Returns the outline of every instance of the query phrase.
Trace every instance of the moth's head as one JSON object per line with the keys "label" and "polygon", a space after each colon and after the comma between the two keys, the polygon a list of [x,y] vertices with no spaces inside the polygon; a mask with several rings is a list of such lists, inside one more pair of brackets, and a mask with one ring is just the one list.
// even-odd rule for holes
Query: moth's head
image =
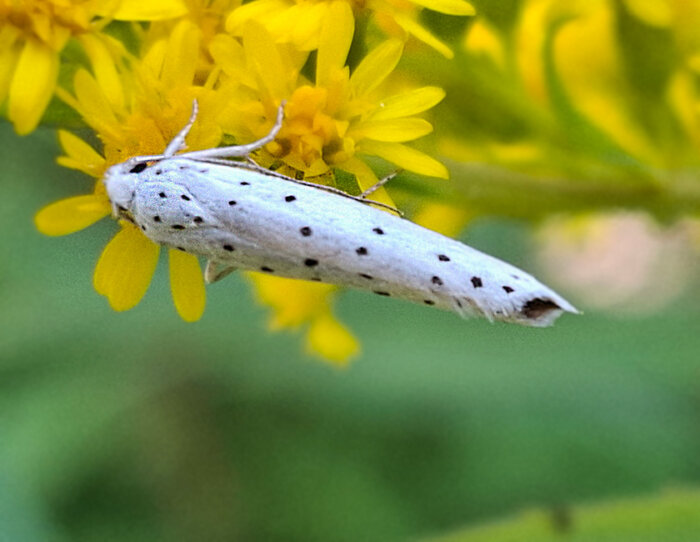
{"label": "moth's head", "polygon": [[106,172],[103,180],[107,194],[112,206],[112,215],[116,218],[122,217],[130,219],[132,204],[135,194],[137,184],[142,181],[140,174],[154,161],[154,157],[134,157],[124,162],[110,167]]}

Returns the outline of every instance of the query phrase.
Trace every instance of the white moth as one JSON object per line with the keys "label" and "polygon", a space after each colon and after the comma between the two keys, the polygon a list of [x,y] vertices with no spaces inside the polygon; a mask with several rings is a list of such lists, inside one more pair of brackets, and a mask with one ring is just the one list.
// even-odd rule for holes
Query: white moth
{"label": "white moth", "polygon": [[266,137],[246,145],[175,154],[184,148],[184,139],[196,117],[196,102],[191,120],[160,155],[135,157],[108,169],[104,181],[115,215],[133,221],[152,241],[208,259],[204,278],[211,283],[237,268],[357,288],[457,312],[463,316],[472,315],[533,326],[549,326],[563,311],[577,313],[572,305],[524,271],[407,220],[378,209],[375,202],[307,182],[296,180],[262,168],[251,161],[231,161],[226,158],[243,158],[274,139],[284,118],[281,105],[275,126]]}

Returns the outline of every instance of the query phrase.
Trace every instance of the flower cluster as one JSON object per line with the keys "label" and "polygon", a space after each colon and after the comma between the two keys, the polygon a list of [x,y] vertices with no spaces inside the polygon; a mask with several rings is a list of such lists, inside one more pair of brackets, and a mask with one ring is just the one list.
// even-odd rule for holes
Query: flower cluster
{"label": "flower cluster", "polygon": [[[7,101],[7,115],[19,134],[31,132],[44,117],[62,125],[63,117],[52,117],[52,96],[68,105],[77,115],[64,123],[79,121],[92,130],[102,144],[98,150],[67,129],[57,132],[64,152],[58,163],[95,177],[94,191],[49,204],[36,215],[37,228],[46,235],[64,235],[83,229],[111,214],[101,178],[107,168],[136,155],[159,154],[187,121],[194,98],[200,106],[197,121],[187,138],[188,151],[214,147],[226,141],[250,142],[269,132],[279,103],[286,99],[285,122],[275,141],[259,152],[256,161],[266,166],[274,164],[288,175],[312,177],[332,186],[340,170],[354,177],[358,191],[378,182],[365,157],[376,156],[410,172],[446,179],[447,171],[441,163],[411,146],[412,141],[433,131],[430,123],[418,116],[441,101],[445,93],[438,87],[416,85],[414,76],[393,76],[407,44],[426,43],[449,58],[451,50],[418,20],[423,7],[451,15],[471,15],[474,8],[464,0],[424,0],[407,5],[389,0],[357,4],[342,0],[298,2],[255,0],[244,5],[228,0],[161,0],[147,3],[123,0],[40,0],[33,2],[0,1],[0,43],[10,44],[1,51],[0,101]],[[360,349],[355,338],[332,314],[333,287],[249,274],[262,302],[274,308],[271,328],[307,326],[308,349],[335,363],[344,363]],[[149,287],[161,250],[130,223],[120,221],[117,232],[103,250],[94,272],[94,287],[118,312],[137,306]],[[170,282],[175,308],[185,321],[199,320],[205,308],[205,290],[199,260],[190,254],[168,250]],[[390,196],[381,188],[374,198],[391,204]],[[363,20],[363,33],[356,32],[356,21]]]}
{"label": "flower cluster", "polygon": [[[387,162],[411,173],[438,178],[452,177],[452,183],[419,183],[410,177],[394,194],[419,223],[453,236],[476,215],[496,215],[551,222],[542,229],[548,254],[572,254],[563,244],[582,246],[582,232],[600,231],[599,217],[611,211],[634,210],[669,222],[700,214],[700,0],[621,0],[481,2],[478,17],[467,0],[252,0],[244,4],[236,0],[0,0],[0,104],[18,133],[28,133],[42,121],[57,126],[64,153],[58,163],[95,177],[94,192],[51,203],[35,217],[39,230],[51,236],[79,231],[110,214],[101,179],[106,168],[135,155],[159,153],[186,122],[195,97],[201,110],[187,141],[189,151],[258,139],[269,131],[280,101],[286,100],[284,123],[275,140],[258,151],[255,161],[288,175],[359,192],[377,183],[374,167]],[[332,314],[333,287],[249,274],[260,301],[272,307],[271,329],[306,326],[308,349],[339,364],[359,351],[357,340]],[[94,285],[116,311],[137,305],[149,287],[160,249],[128,223],[121,223],[96,264]],[[199,263],[192,255],[169,252],[170,287],[177,312],[187,321],[197,320],[204,312],[205,292]],[[430,118],[440,128],[432,154],[421,152],[414,141],[433,131],[425,113],[442,101]],[[102,144],[97,150],[65,127],[89,126]],[[684,225],[689,252],[697,251],[697,220]],[[392,205],[391,196],[382,188],[372,198]],[[623,228],[625,220],[603,222],[604,228]],[[576,258],[576,268],[588,268]]]}

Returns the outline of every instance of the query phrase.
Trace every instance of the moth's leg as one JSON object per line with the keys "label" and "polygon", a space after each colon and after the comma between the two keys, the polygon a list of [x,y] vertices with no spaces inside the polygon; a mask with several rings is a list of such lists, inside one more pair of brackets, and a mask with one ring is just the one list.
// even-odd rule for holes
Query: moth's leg
{"label": "moth's leg", "polygon": [[208,260],[205,268],[204,277],[206,283],[213,283],[223,278],[232,272],[236,270],[236,267],[231,266],[220,269],[218,267],[219,264],[213,260]]}
{"label": "moth's leg", "polygon": [[251,158],[250,159],[250,155],[245,157],[245,162],[251,166],[252,168],[260,171],[265,173],[269,173],[271,170],[260,165]]}
{"label": "moth's leg", "polygon": [[252,152],[273,141],[281,128],[284,116],[284,106],[286,102],[283,101],[279,106],[275,123],[268,134],[262,138],[249,144],[208,149],[204,150],[185,153],[179,156],[195,160],[199,160],[215,158],[224,158],[245,157]]}
{"label": "moth's leg", "polygon": [[382,186],[391,180],[403,171],[400,169],[393,172],[381,179],[374,185],[369,188],[360,194],[359,198],[365,199],[366,197],[374,192]]}
{"label": "moth's leg", "polygon": [[189,121],[175,137],[171,141],[167,146],[163,154],[164,157],[170,157],[179,151],[186,149],[185,139],[196,119],[198,112],[198,103],[196,99],[193,99],[192,112]]}

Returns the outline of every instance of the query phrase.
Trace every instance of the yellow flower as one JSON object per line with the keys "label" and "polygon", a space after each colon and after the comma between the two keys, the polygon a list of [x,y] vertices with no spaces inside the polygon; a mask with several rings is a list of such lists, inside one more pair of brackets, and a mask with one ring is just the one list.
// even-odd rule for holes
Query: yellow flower
{"label": "yellow flower", "polygon": [[306,324],[308,328],[307,333],[307,350],[342,367],[353,357],[359,353],[359,344],[353,335],[335,319],[331,311],[331,299],[337,288],[331,285],[313,283],[276,277],[255,273],[248,274],[256,288],[258,299],[273,308],[274,312],[269,323],[270,328],[274,330],[299,327]]}
{"label": "yellow flower", "polygon": [[[242,46],[229,36],[220,36],[212,42],[212,55],[229,77],[225,84],[232,86],[232,106],[220,114],[223,130],[241,133],[240,125],[255,126],[255,119],[270,117],[276,103],[283,99],[287,100],[285,111],[286,121],[275,142],[267,146],[270,161],[282,161],[288,166],[291,177],[299,170],[307,177],[328,174],[333,167],[354,174],[361,188],[365,189],[377,182],[376,176],[358,156],[363,155],[376,155],[404,169],[425,175],[447,178],[447,169],[433,158],[404,144],[432,131],[430,123],[414,116],[432,107],[442,99],[444,92],[435,86],[412,89],[397,95],[386,96],[378,91],[399,61],[403,46],[398,40],[389,40],[372,50],[350,75],[345,62],[353,36],[354,24],[350,7],[344,2],[334,2],[329,9],[336,24],[322,27],[317,56],[315,80],[312,84],[300,73],[305,58],[291,57],[289,47],[278,46],[264,28],[253,22],[244,29]],[[263,133],[261,128],[250,135],[257,138]],[[263,112],[261,104],[268,104]]]}
{"label": "yellow flower", "polygon": [[292,43],[298,50],[307,51],[319,48],[321,36],[326,28],[341,29],[345,21],[334,17],[339,12],[337,4],[343,2],[357,12],[367,12],[373,14],[378,25],[393,35],[398,32],[403,36],[410,35],[434,48],[446,57],[451,58],[453,54],[449,47],[418,22],[419,11],[424,7],[442,13],[461,16],[474,15],[475,11],[471,4],[463,0],[376,0],[362,1],[330,0],[315,1],[309,0],[255,0],[233,10],[226,23],[227,31],[236,36],[242,36],[251,20],[263,24],[278,43]]}
{"label": "yellow flower", "polygon": [[[584,2],[561,3],[554,0],[538,1],[530,0],[526,5],[519,31],[519,44],[532,43],[533,36],[551,36],[553,69],[576,110],[631,157],[654,168],[673,169],[697,153],[695,149],[686,147],[674,139],[676,135],[667,127],[678,121],[684,125],[690,138],[697,137],[698,122],[688,121],[687,109],[694,107],[688,102],[683,103],[683,78],[687,77],[689,65],[671,60],[676,52],[687,64],[700,43],[697,30],[700,23],[700,2],[626,0],[624,7],[612,0],[591,0]],[[648,24],[668,29],[667,42],[676,46],[658,59],[668,57],[668,74],[675,73],[667,82],[658,66],[650,70],[640,61],[646,53],[640,51],[638,59],[631,59],[623,46],[626,36],[621,33],[619,20],[625,8]],[[533,94],[548,102],[545,39],[535,46],[518,48],[518,57],[524,78]],[[649,112],[651,105],[663,115],[665,107],[659,102],[669,100],[678,118],[665,120],[665,125]],[[641,88],[639,72],[645,77]],[[659,130],[667,132],[660,139]],[[537,9],[526,9],[537,4]]]}
{"label": "yellow flower", "polygon": [[[101,47],[98,42],[91,43],[91,58],[99,59],[100,66],[93,65],[94,76],[81,69],[75,73],[73,94],[59,88],[58,95],[79,112],[86,123],[94,129],[104,144],[104,158],[77,136],[64,131],[58,133],[65,155],[58,159],[62,165],[82,171],[97,178],[93,194],[78,196],[53,203],[39,212],[36,218],[38,229],[47,235],[63,235],[80,230],[107,216],[110,210],[101,178],[106,168],[136,155],[158,154],[185,123],[190,113],[192,101],[196,97],[200,105],[200,113],[187,139],[188,149],[216,147],[222,138],[218,112],[224,110],[231,96],[226,93],[194,85],[200,65],[198,54],[201,33],[190,22],[180,21],[167,38],[157,39],[154,33],[145,37],[151,44],[141,59],[125,63],[123,58],[113,59],[109,50]],[[106,296],[114,310],[127,310],[139,303],[152,279],[160,249],[130,223],[122,222],[119,231],[104,249],[95,269],[94,286],[99,293]],[[357,340],[330,314],[330,289],[304,296],[305,287],[300,285],[269,302],[282,312],[297,312],[297,317],[278,319],[278,326],[297,327],[303,322],[308,323],[307,345],[310,350],[337,364],[342,364],[358,351]],[[199,263],[194,256],[175,250],[169,250],[170,283],[176,309],[183,319],[194,322],[204,311],[205,293]],[[273,114],[265,127],[256,117],[253,127],[235,134],[242,140],[252,131],[268,132]]]}
{"label": "yellow flower", "polygon": [[[217,35],[224,32],[226,16],[235,7],[241,5],[241,0],[184,0],[187,8],[187,13],[184,17],[200,30],[200,47],[198,53],[199,61],[197,71],[198,80],[205,81],[211,72],[216,68],[208,52],[209,45],[212,39]],[[166,39],[181,20],[177,18],[152,22],[142,36],[142,47],[147,48],[156,41]]]}
{"label": "yellow flower", "polygon": [[[525,0],[518,9],[516,23],[510,27],[483,19],[470,26],[463,43],[473,75],[463,88],[477,97],[488,96],[490,107],[479,111],[485,101],[464,104],[469,130],[444,138],[440,150],[454,159],[500,164],[538,175],[562,175],[566,178],[622,177],[637,169],[632,178],[641,185],[646,182],[672,185],[678,178],[671,172],[686,167],[696,168],[697,147],[700,140],[700,117],[698,110],[697,74],[693,73],[693,58],[700,58],[700,34],[696,31],[700,17],[700,2],[629,0],[580,0],[569,2],[550,0]],[[634,32],[623,31],[631,16],[641,19]],[[492,119],[513,118],[507,125]],[[642,47],[649,40],[649,52]]]}
{"label": "yellow flower", "polygon": [[151,20],[178,16],[186,12],[182,0],[159,0],[148,2],[101,0],[0,0],[0,104],[7,98],[8,117],[18,134],[27,134],[37,126],[55,90],[60,66],[60,53],[70,38],[75,37],[82,42],[86,39],[99,40],[107,39],[98,32],[106,22],[96,22],[100,15],[123,20]]}
{"label": "yellow flower", "polygon": [[[46,207],[37,214],[36,223],[40,231],[48,235],[62,235],[80,230],[108,215],[111,210],[100,179],[105,169],[132,156],[159,153],[187,121],[195,96],[200,103],[200,114],[186,141],[190,149],[211,148],[219,143],[222,134],[215,119],[222,98],[212,91],[192,84],[196,69],[199,31],[188,22],[181,21],[168,39],[157,41],[131,69],[120,70],[107,52],[94,43],[94,57],[100,59],[102,65],[94,67],[95,76],[82,69],[77,71],[74,80],[74,96],[60,89],[58,95],[80,113],[85,122],[94,129],[104,144],[104,158],[79,138],[63,130],[58,134],[66,155],[58,159],[62,165],[80,170],[97,178],[94,193],[61,200]],[[150,283],[158,257],[159,248],[131,224],[121,223],[121,229],[105,248],[97,264],[94,280],[95,290],[107,297],[114,310],[127,310],[138,304]],[[193,321],[200,318],[204,310],[205,296],[202,274],[196,257],[170,249],[169,256],[171,290],[176,308],[183,319]]]}
{"label": "yellow flower", "polygon": [[[230,105],[219,117],[224,131],[254,139],[263,136],[267,128],[258,120],[272,118],[275,104],[286,98],[285,122],[276,139],[258,159],[264,165],[282,162],[281,171],[293,177],[298,171],[318,182],[333,183],[333,169],[343,170],[354,175],[360,188],[364,190],[377,183],[377,176],[359,156],[376,155],[411,171],[443,178],[448,176],[444,166],[429,156],[404,144],[430,132],[433,128],[428,122],[414,116],[438,104],[444,94],[441,89],[433,87],[411,89],[397,95],[382,94],[379,90],[398,62],[402,52],[402,43],[397,40],[389,40],[371,51],[351,74],[345,64],[354,30],[354,22],[350,6],[342,1],[323,6],[326,25],[321,25],[314,81],[309,81],[300,73],[307,57],[288,44],[277,44],[265,28],[251,20],[243,31],[242,44],[223,34],[212,41],[211,54],[227,76],[221,83],[231,95]],[[344,361],[358,350],[356,341],[330,314],[328,296],[335,290],[326,286],[265,276],[253,279],[261,300],[272,306],[274,327],[295,327],[308,323],[307,347],[327,359]],[[391,198],[381,189],[372,195],[372,199],[391,204]]]}

